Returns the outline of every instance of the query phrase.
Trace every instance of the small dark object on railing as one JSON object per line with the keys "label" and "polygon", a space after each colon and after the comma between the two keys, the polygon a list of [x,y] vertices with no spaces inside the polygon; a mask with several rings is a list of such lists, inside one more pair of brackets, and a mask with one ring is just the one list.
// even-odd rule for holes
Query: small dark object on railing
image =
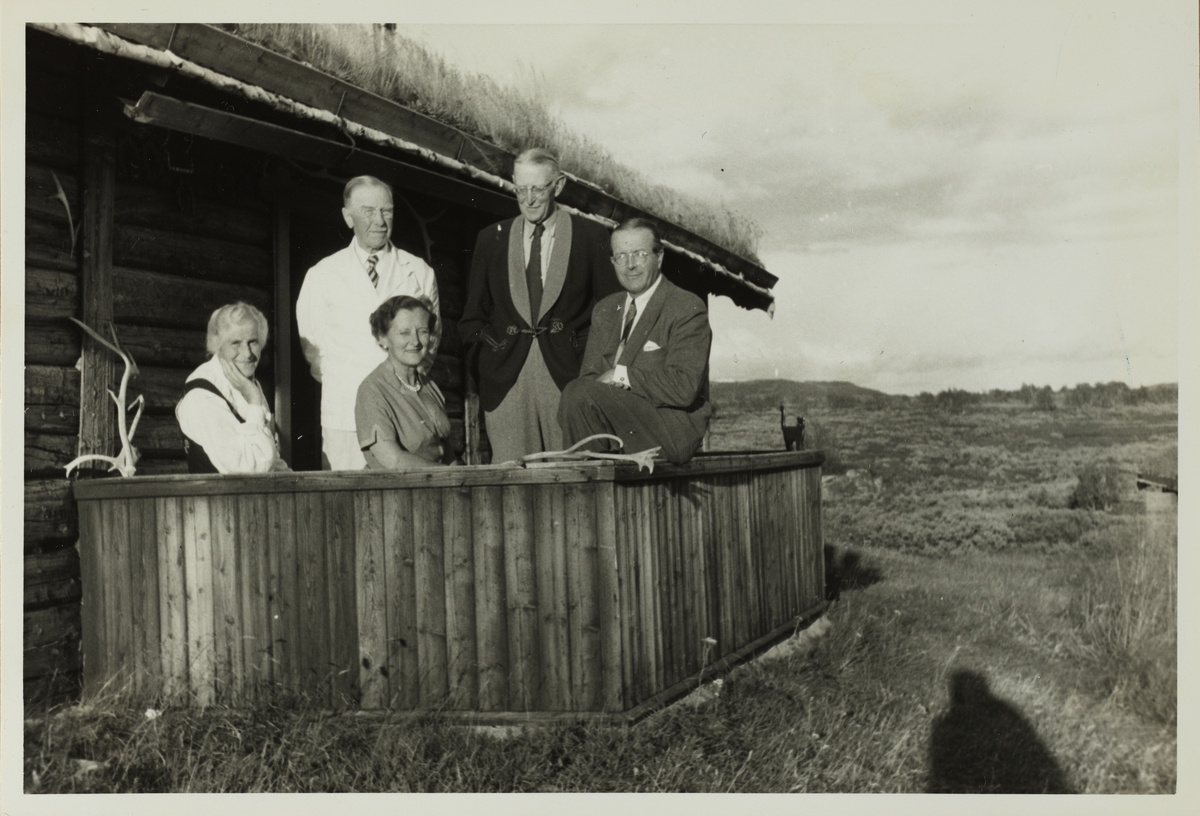
{"label": "small dark object on railing", "polygon": [[784,438],[785,450],[792,451],[799,451],[804,449],[804,432],[805,425],[803,417],[796,417],[796,423],[788,426],[784,406],[780,404],[781,428]]}

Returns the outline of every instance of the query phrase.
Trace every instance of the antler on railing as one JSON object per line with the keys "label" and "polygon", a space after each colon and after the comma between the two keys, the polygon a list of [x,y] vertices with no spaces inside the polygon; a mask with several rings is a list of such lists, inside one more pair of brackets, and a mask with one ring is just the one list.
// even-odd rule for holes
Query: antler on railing
{"label": "antler on railing", "polygon": [[522,457],[522,462],[542,460],[565,461],[582,461],[590,459],[631,462],[638,465],[639,470],[646,469],[653,474],[655,453],[661,450],[661,446],[656,447],[632,454],[607,453],[577,450],[582,446],[594,440],[603,439],[615,440],[623,448],[624,442],[621,438],[611,434],[596,434],[581,440],[566,450],[534,453]]}
{"label": "antler on railing", "polygon": [[145,395],[139,395],[127,408],[136,410],[132,422],[126,430],[127,409],[126,404],[128,385],[131,378],[138,375],[139,371],[135,362],[120,346],[113,325],[109,323],[109,329],[112,336],[112,344],[86,324],[73,318],[69,318],[98,342],[121,357],[125,366],[117,395],[110,389],[105,389],[116,405],[121,449],[115,457],[96,454],[89,454],[78,456],[65,466],[68,477],[73,469],[87,461],[100,461],[108,463],[111,471],[117,471],[124,477],[134,476],[136,469],[136,463],[139,457],[138,451],[132,444],[132,439],[139,423],[145,406]]}

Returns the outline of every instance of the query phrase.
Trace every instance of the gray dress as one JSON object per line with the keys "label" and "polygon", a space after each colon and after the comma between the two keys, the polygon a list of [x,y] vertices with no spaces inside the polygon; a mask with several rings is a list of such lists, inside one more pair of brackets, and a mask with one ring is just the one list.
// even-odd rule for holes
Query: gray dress
{"label": "gray dress", "polygon": [[358,390],[355,409],[357,436],[369,469],[384,469],[373,454],[373,446],[380,440],[394,441],[404,450],[434,463],[452,463],[456,457],[449,439],[450,422],[446,414],[444,398],[437,385],[425,375],[417,373],[420,390],[415,392],[403,385],[386,359],[364,379]]}

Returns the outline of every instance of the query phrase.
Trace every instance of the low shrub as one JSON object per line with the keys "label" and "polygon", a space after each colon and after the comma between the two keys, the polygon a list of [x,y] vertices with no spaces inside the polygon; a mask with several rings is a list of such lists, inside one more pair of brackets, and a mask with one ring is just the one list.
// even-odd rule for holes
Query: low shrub
{"label": "low shrub", "polygon": [[1008,523],[1013,535],[1014,543],[1019,546],[1037,544],[1048,546],[1078,543],[1086,531],[1096,526],[1090,515],[1063,509],[1040,508],[1035,510],[1025,510],[1015,513]]}
{"label": "low shrub", "polygon": [[1099,510],[1107,511],[1116,505],[1122,494],[1120,469],[1114,462],[1088,464],[1078,473],[1078,482],[1068,501],[1068,506],[1073,509]]}

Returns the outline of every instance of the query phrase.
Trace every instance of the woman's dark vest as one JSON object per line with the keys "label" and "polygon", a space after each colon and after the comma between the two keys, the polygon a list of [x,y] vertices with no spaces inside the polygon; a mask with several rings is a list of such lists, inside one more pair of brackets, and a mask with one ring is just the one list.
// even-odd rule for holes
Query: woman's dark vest
{"label": "woman's dark vest", "polygon": [[[187,457],[188,471],[193,474],[210,474],[219,472],[213,464],[201,445],[184,434],[184,446]],[[211,382],[201,378],[186,382],[184,392],[184,397],[191,391],[197,389],[208,391],[215,394],[223,399],[239,423],[244,423],[245,419],[239,414],[227,397]]]}

